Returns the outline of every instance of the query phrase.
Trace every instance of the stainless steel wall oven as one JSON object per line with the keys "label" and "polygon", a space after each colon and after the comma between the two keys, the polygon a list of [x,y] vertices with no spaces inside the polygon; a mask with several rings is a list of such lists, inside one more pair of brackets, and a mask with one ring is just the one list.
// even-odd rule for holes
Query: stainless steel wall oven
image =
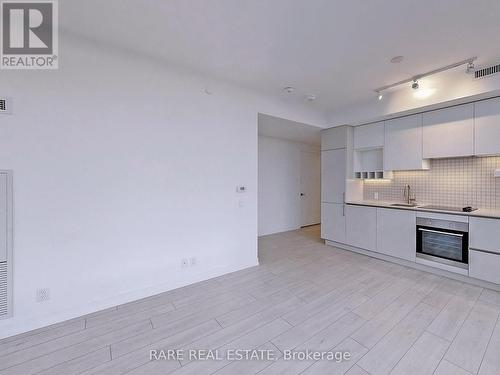
{"label": "stainless steel wall oven", "polygon": [[469,227],[468,223],[444,220],[424,218],[419,217],[417,220],[416,237],[417,247],[417,257],[461,268],[468,269]]}

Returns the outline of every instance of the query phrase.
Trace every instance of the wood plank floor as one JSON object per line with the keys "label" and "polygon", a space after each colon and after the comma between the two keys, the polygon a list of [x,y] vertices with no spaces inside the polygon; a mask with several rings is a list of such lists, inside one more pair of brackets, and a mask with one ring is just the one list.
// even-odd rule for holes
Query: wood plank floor
{"label": "wood plank floor", "polygon": [[[500,374],[500,293],[324,245],[319,239],[319,226],[259,238],[259,266],[230,274],[0,341],[0,375],[57,374],[218,374],[362,374],[447,375],[474,374],[487,375]],[[197,361],[188,358],[150,361],[150,349],[193,349],[216,350],[223,354],[232,349],[259,349],[272,351],[277,359],[232,361],[226,357],[217,360]],[[288,350],[337,351],[350,352],[351,359],[338,362],[324,360],[288,360],[282,356]]]}

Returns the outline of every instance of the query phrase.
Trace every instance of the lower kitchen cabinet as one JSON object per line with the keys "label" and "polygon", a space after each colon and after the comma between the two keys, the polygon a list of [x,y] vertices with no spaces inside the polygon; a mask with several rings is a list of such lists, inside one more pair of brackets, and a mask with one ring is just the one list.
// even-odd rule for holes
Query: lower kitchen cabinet
{"label": "lower kitchen cabinet", "polygon": [[469,250],[469,276],[478,279],[498,284],[500,284],[500,255],[484,252],[473,250]]}
{"label": "lower kitchen cabinet", "polygon": [[330,203],[321,203],[321,238],[327,240],[336,242],[345,243],[346,241],[346,219],[344,209],[344,204]]}
{"label": "lower kitchen cabinet", "polygon": [[373,207],[347,205],[345,210],[346,220],[346,243],[352,246],[367,250],[374,251],[376,250],[377,240],[377,208]]}
{"label": "lower kitchen cabinet", "polygon": [[416,215],[414,211],[377,208],[377,252],[391,256],[411,261],[415,261],[416,253]]}
{"label": "lower kitchen cabinet", "polygon": [[498,219],[481,218],[471,217],[469,220],[469,224],[470,248],[489,251],[489,252],[500,253],[500,220]]}

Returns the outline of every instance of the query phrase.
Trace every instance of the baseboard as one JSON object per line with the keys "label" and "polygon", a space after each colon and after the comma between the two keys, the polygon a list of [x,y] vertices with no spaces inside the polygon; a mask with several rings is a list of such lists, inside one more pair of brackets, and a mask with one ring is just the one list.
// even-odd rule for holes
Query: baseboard
{"label": "baseboard", "polygon": [[257,258],[253,263],[237,267],[225,267],[213,269],[203,276],[195,277],[192,281],[185,283],[180,283],[175,285],[169,284],[154,285],[149,287],[124,293],[104,300],[90,302],[83,306],[79,306],[68,310],[51,313],[51,315],[16,317],[14,310],[14,316],[0,321],[0,339],[5,338],[37,329],[60,323],[116,306],[152,296],[204,281],[230,273],[239,271],[259,265]]}
{"label": "baseboard", "polygon": [[348,245],[331,241],[325,240],[325,244],[334,247],[349,251],[355,252],[370,257],[383,260],[427,272],[459,281],[468,283],[477,286],[498,291],[500,291],[500,285],[469,277],[441,269],[393,257],[383,254],[363,249],[358,248]]}

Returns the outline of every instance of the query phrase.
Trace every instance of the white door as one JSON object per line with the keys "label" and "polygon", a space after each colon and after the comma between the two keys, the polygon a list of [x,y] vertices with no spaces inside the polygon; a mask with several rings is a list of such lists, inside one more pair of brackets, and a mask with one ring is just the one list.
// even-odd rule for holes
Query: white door
{"label": "white door", "polygon": [[311,225],[320,223],[321,211],[321,168],[320,153],[301,151],[300,162],[300,188],[301,210],[301,226]]}
{"label": "white door", "polygon": [[8,223],[7,220],[8,217],[7,208],[8,197],[7,192],[7,174],[0,172],[0,262],[5,262],[7,259],[7,227]]}

